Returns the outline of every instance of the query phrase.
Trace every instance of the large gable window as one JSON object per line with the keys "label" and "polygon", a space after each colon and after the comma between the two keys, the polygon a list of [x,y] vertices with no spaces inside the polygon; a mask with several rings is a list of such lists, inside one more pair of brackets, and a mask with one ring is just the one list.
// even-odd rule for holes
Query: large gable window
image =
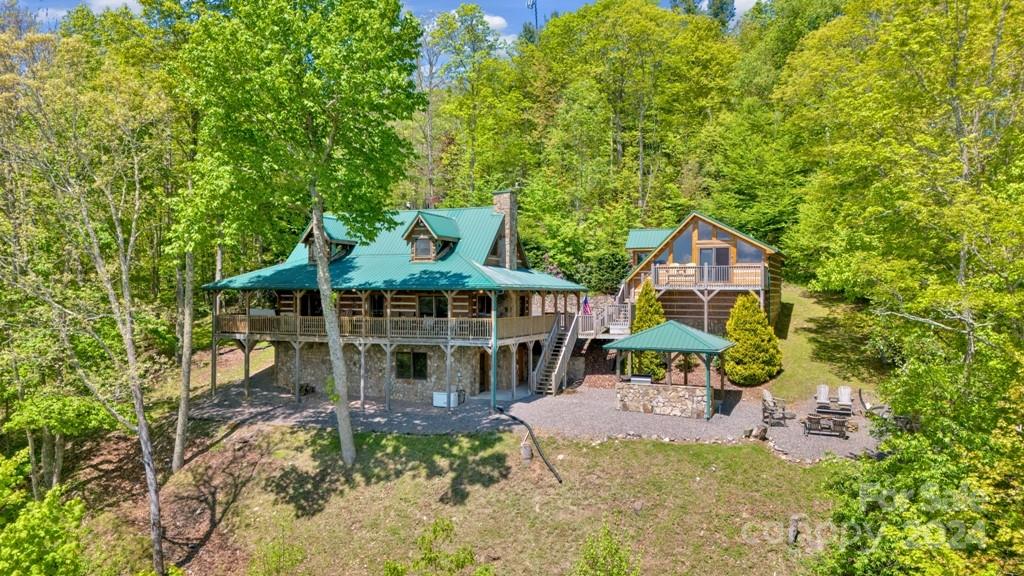
{"label": "large gable window", "polygon": [[698,241],[705,241],[712,240],[713,227],[708,223],[699,220],[698,225]]}
{"label": "large gable window", "polygon": [[687,226],[673,242],[673,262],[679,264],[693,263],[692,240],[692,226]]}
{"label": "large gable window", "polygon": [[736,244],[736,259],[737,263],[763,263],[764,253],[761,249],[754,245],[741,239],[737,239]]}

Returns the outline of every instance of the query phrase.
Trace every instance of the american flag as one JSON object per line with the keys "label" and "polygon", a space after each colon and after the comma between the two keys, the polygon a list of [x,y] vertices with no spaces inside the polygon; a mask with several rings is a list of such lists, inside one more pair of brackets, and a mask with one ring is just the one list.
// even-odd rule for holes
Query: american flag
{"label": "american flag", "polygon": [[589,297],[585,295],[582,305],[582,315],[592,315],[592,310],[589,301]]}

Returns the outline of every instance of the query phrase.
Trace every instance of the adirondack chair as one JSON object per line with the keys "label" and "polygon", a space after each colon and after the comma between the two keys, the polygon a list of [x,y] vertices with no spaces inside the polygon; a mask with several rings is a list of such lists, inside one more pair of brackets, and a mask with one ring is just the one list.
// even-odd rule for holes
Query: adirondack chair
{"label": "adirondack chair", "polygon": [[847,386],[840,386],[838,389],[838,395],[837,406],[839,410],[847,414],[852,414],[853,410],[852,391],[851,387]]}
{"label": "adirondack chair", "polygon": [[776,398],[767,390],[762,390],[762,421],[769,426],[773,426],[779,424],[786,426],[786,420],[795,417],[795,415],[785,410],[785,402]]}
{"label": "adirondack chair", "polygon": [[823,384],[817,386],[817,391],[815,397],[816,406],[818,410],[823,410],[827,411],[831,409],[830,391],[828,385]]}

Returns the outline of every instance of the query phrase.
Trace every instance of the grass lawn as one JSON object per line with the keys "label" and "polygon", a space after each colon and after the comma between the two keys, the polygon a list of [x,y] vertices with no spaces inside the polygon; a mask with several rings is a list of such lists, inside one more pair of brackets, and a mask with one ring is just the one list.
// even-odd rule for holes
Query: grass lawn
{"label": "grass lawn", "polygon": [[791,402],[800,402],[810,400],[819,384],[828,384],[834,390],[838,385],[847,384],[855,388],[861,387],[873,391],[878,381],[885,376],[885,368],[865,349],[865,329],[851,305],[810,294],[804,287],[784,283],[782,294],[782,308],[776,331],[780,339],[784,370],[770,385],[774,394]]}
{"label": "grass lawn", "polygon": [[[563,574],[569,569],[586,537],[606,525],[637,555],[643,574],[766,575],[795,573],[812,553],[807,545],[791,549],[783,543],[787,522],[792,514],[807,514],[811,521],[822,519],[829,507],[822,490],[823,466],[807,467],[784,462],[759,445],[690,445],[643,441],[582,442],[544,437],[544,447],[566,481],[559,486],[538,459],[526,466],[520,459],[517,435],[425,436],[358,434],[360,457],[349,473],[339,466],[334,433],[255,425],[228,437],[170,480],[162,493],[169,541],[191,543],[191,549],[169,547],[172,558],[190,557],[191,574],[381,574],[384,560],[408,560],[416,551],[416,538],[438,517],[454,521],[456,545],[472,547],[478,560],[491,562],[499,575]],[[102,552],[144,568],[147,557],[137,538],[121,538],[132,550],[118,553],[115,544],[101,546]],[[109,513],[93,522],[109,522]],[[108,532],[105,542],[118,541]]]}

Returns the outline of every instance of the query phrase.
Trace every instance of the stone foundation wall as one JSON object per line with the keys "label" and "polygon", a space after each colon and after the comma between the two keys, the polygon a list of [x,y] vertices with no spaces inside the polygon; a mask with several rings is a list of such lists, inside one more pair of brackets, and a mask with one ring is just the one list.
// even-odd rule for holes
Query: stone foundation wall
{"label": "stone foundation wall", "polygon": [[[429,403],[434,391],[443,392],[447,388],[444,349],[439,346],[419,346],[399,346],[392,351],[392,373],[397,351],[426,352],[428,361],[427,380],[394,378],[392,399]],[[318,393],[326,394],[325,385],[332,373],[327,343],[305,343],[301,349],[300,384],[314,387]],[[482,347],[457,347],[452,354],[452,388],[465,390],[468,396],[481,393],[480,376],[480,358]],[[366,368],[365,395],[369,398],[383,398],[388,370],[385,351],[380,345],[369,345],[366,349]],[[295,346],[286,342],[276,342],[275,347],[275,382],[279,386],[293,391]],[[360,352],[354,344],[345,344],[344,348],[349,400],[360,398]],[[508,389],[511,381],[511,351],[503,345],[499,353],[498,371],[499,389]],[[526,375],[519,373],[520,382],[525,381]]]}
{"label": "stone foundation wall", "polygon": [[627,382],[619,382],[616,387],[619,410],[695,418],[701,418],[705,417],[706,401],[705,387],[692,386],[673,386],[653,384],[635,384]]}

